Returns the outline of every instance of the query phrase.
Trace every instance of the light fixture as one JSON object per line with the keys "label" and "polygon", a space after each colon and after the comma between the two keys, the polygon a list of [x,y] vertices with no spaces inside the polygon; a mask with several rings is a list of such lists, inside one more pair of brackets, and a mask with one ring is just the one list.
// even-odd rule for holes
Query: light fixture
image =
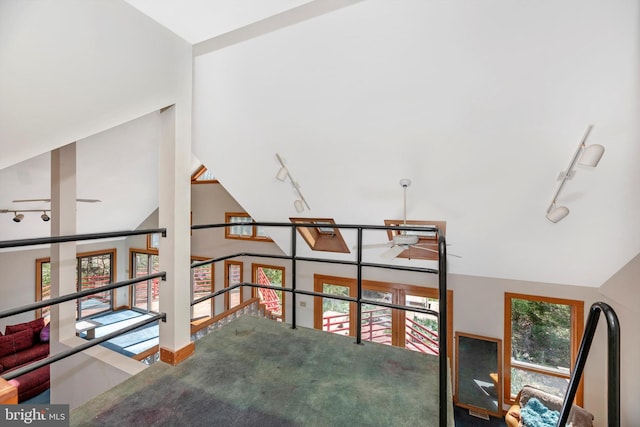
{"label": "light fixture", "polygon": [[50,221],[51,217],[48,215],[47,210],[37,209],[12,210],[9,209],[0,209],[0,213],[14,213],[13,221],[17,223],[21,222],[24,218],[24,212],[42,212],[41,219],[46,222]]}
{"label": "light fixture", "polygon": [[571,160],[567,170],[560,172],[558,178],[561,182],[557,189],[547,210],[546,216],[548,220],[554,223],[558,222],[568,215],[570,211],[566,206],[557,206],[557,199],[567,180],[572,179],[575,173],[574,167],[578,164],[590,167],[596,167],[605,151],[603,145],[595,144],[586,147],[586,141],[594,125],[589,125],[585,134],[578,146],[577,150]]}
{"label": "light fixture", "polygon": [[299,198],[294,201],[294,205],[295,211],[299,213],[303,212],[305,207],[310,211],[310,208],[300,190],[299,185],[293,178],[290,173],[288,169],[285,165],[281,157],[276,152],[276,156],[281,165],[281,167],[277,173],[276,178],[281,181],[285,181],[288,176],[291,184],[294,188]]}

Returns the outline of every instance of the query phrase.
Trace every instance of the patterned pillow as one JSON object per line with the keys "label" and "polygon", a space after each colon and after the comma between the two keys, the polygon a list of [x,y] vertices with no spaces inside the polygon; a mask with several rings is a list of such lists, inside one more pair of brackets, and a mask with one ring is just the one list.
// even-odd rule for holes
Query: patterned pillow
{"label": "patterned pillow", "polygon": [[0,337],[0,357],[14,354],[18,352],[29,348],[33,346],[34,334],[32,328],[28,328],[20,331]]}

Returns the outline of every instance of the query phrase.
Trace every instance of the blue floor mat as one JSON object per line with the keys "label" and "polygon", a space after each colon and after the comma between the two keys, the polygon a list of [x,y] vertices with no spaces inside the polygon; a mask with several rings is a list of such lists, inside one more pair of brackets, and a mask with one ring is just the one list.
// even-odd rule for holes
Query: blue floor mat
{"label": "blue floor mat", "polygon": [[91,318],[91,319],[106,325],[124,320],[125,320],[143,315],[144,314],[137,311],[131,310],[120,310],[122,311],[113,312],[103,315],[96,316]]}
{"label": "blue floor mat", "polygon": [[[124,334],[107,341],[101,343],[102,346],[127,356],[133,356],[151,348],[159,343],[159,325],[157,321],[150,324],[144,325]],[[90,319],[103,324],[95,329],[95,337],[101,337],[152,317],[151,314],[143,313],[133,310],[123,310],[95,316]],[[86,339],[86,332],[82,332],[80,336]]]}

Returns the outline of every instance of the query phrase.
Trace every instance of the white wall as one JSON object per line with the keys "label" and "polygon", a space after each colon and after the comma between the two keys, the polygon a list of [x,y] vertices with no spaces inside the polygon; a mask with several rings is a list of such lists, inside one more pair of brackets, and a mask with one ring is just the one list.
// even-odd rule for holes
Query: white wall
{"label": "white wall", "polygon": [[8,0],[0,2],[0,89],[4,99],[12,100],[0,104],[0,149],[3,153],[0,162],[2,168],[100,132],[177,102],[184,83],[190,84],[191,46],[171,32],[124,2],[63,0],[55,2],[25,2],[18,0]]}

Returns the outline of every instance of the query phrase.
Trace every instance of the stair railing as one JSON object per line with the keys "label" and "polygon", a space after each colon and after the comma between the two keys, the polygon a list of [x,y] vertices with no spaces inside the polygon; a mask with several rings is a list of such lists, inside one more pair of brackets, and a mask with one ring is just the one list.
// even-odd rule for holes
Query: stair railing
{"label": "stair railing", "polygon": [[607,343],[608,351],[607,386],[608,418],[607,427],[620,427],[620,330],[617,315],[609,305],[603,302],[595,302],[591,307],[582,341],[579,350],[575,368],[572,374],[567,392],[564,399],[557,426],[565,426],[567,422],[575,396],[584,368],[599,320],[600,312],[604,312],[607,322],[608,339]]}

